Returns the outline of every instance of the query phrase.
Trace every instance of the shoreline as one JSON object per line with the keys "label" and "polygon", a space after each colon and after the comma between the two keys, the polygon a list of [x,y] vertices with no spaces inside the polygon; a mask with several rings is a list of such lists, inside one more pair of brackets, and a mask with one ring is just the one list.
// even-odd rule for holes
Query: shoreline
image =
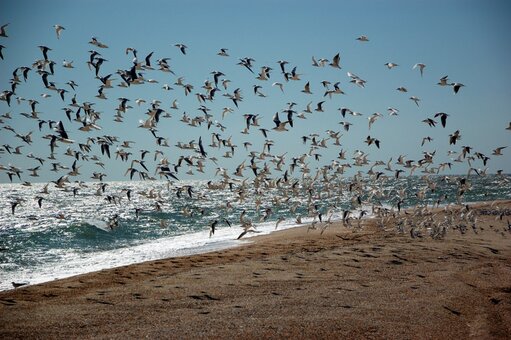
{"label": "shoreline", "polygon": [[[126,262],[120,261],[119,263],[107,265],[104,267],[98,266],[94,269],[84,272],[67,271],[60,274],[42,276],[38,279],[28,279],[24,277],[12,278],[3,283],[0,292],[10,291],[14,289],[9,281],[13,280],[16,282],[23,283],[29,286],[47,283],[79,275],[93,273],[99,271],[112,269],[135,264],[141,264],[151,261],[204,254],[212,252],[225,250],[231,248],[244,246],[246,243],[253,242],[259,238],[268,235],[284,230],[298,228],[308,228],[311,224],[313,218],[305,217],[306,221],[300,224],[290,220],[281,224],[279,230],[273,230],[273,226],[274,222],[266,223],[257,227],[263,229],[254,234],[250,233],[243,238],[240,243],[234,238],[224,238],[214,239],[202,245],[196,245],[183,248],[168,249],[159,253],[168,253],[164,257],[158,256],[152,258]],[[480,201],[468,202],[462,205],[458,205],[455,203],[447,203],[437,206],[436,204],[426,205],[431,211],[439,211],[447,207],[461,207],[466,205],[475,206],[497,202],[501,204],[507,202],[511,202],[511,200],[494,200],[492,201]],[[336,218],[332,219],[332,223],[342,223],[342,218],[339,211]],[[373,213],[369,213],[361,219],[365,220],[370,220],[376,217]],[[203,231],[199,231],[193,234],[206,234],[207,232]],[[147,244],[136,245],[135,248],[141,247],[144,248]],[[402,211],[408,211],[412,208],[406,208]],[[174,236],[180,238],[187,235]],[[226,228],[224,231],[231,230]],[[218,232],[222,233],[221,228]],[[122,251],[122,248],[116,250]]]}
{"label": "shoreline", "polygon": [[[428,237],[411,238],[409,234],[381,230],[374,219],[365,219],[360,230],[348,229],[337,223],[330,225],[322,235],[318,229],[307,232],[307,225],[256,236],[238,247],[194,255],[157,260],[103,270],[7,291],[0,292],[0,334],[4,338],[22,337],[26,338],[112,337],[168,337],[175,338],[244,336],[250,338],[265,336],[291,337],[395,337],[418,338],[481,337],[505,338],[511,331],[511,233],[506,230],[508,218],[476,213],[490,208],[491,202],[470,204],[477,217],[477,229],[470,228],[463,234],[451,228],[443,240],[433,240]],[[496,204],[507,211],[511,208],[511,201],[500,201]],[[443,207],[433,213],[440,219],[447,216]]]}

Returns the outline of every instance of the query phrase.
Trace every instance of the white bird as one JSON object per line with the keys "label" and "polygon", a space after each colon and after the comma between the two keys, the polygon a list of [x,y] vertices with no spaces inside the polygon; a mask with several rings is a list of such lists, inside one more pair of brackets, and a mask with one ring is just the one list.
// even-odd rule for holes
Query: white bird
{"label": "white bird", "polygon": [[373,113],[369,118],[368,116],[368,121],[369,129],[370,131],[372,124],[379,118],[383,116],[380,113],[376,112],[377,113]]}
{"label": "white bird", "polygon": [[278,86],[282,92],[283,93],[284,93],[283,86],[283,84],[279,82],[275,82],[271,84],[273,85],[271,86]]}
{"label": "white bird", "polygon": [[72,66],[73,61],[68,61],[64,60],[63,63],[63,67],[66,68],[74,68],[73,64]]}
{"label": "white bird", "polygon": [[388,111],[390,116],[398,115],[399,110],[395,108],[391,107],[390,107],[386,110]]}
{"label": "white bird", "polygon": [[415,96],[411,96],[409,99],[415,102],[415,103],[418,107],[419,105],[420,98],[419,98]]}
{"label": "white bird", "polygon": [[391,69],[400,65],[398,65],[398,64],[390,62],[386,62],[388,63],[383,64],[389,68],[387,69]]}
{"label": "white bird", "polygon": [[423,71],[426,66],[425,64],[421,63],[417,63],[413,66],[413,69],[418,68],[419,68],[421,76],[422,78],[423,74]]}
{"label": "white bird", "polygon": [[363,35],[362,35],[357,38],[355,39],[362,42],[368,42],[369,40],[367,36]]}
{"label": "white bird", "polygon": [[448,76],[445,76],[440,79],[440,80],[437,84],[437,85],[442,86],[446,86],[450,85],[448,83]]}
{"label": "white bird", "polygon": [[56,34],[58,39],[60,39],[61,32],[66,29],[62,26],[57,24],[53,26],[55,28]]}

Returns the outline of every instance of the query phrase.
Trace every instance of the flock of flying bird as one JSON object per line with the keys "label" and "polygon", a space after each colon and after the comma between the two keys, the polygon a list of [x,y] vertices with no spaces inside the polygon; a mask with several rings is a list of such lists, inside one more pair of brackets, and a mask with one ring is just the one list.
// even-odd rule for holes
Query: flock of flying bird
{"label": "flock of flying bird", "polygon": [[[322,192],[335,193],[350,192],[353,208],[372,203],[375,212],[381,214],[390,212],[375,205],[384,196],[377,183],[421,170],[425,185],[415,194],[419,198],[435,190],[435,183],[429,176],[441,174],[452,166],[451,162],[435,163],[435,152],[423,151],[421,160],[412,160],[401,154],[395,159],[370,161],[368,153],[356,149],[350,158],[341,145],[342,130],[348,134],[357,117],[364,114],[346,107],[338,108],[341,130],[327,129],[325,135],[317,132],[302,136],[298,142],[292,134],[287,137],[290,143],[302,142],[307,151],[300,155],[274,154],[272,134],[287,133],[300,121],[327,110],[326,103],[339,95],[345,95],[340,82],[321,81],[322,100],[313,105],[312,101],[300,110],[295,102],[289,102],[270,119],[260,114],[246,113],[237,117],[245,123],[241,135],[260,133],[265,140],[258,148],[249,141],[241,143],[246,152],[242,161],[234,170],[222,167],[222,160],[210,155],[220,149],[225,159],[238,156],[240,145],[221,122],[229,114],[235,115],[243,105],[244,94],[241,88],[232,89],[232,82],[222,71],[214,71],[195,93],[197,87],[187,82],[170,64],[171,58],[165,57],[154,60],[152,52],[141,58],[136,48],[126,47],[125,54],[131,60],[114,73],[105,73],[105,66],[110,62],[102,55],[109,47],[94,37],[88,42],[92,46],[84,60],[97,84],[97,99],[108,101],[107,92],[113,88],[131,88],[145,84],[158,84],[158,80],[146,78],[146,74],[160,72],[175,79],[173,85],[165,84],[160,88],[165,91],[182,89],[184,96],[195,94],[199,107],[195,116],[183,112],[178,123],[198,129],[209,136],[188,142],[176,141],[175,146],[182,154],[172,163],[169,138],[158,127],[163,120],[172,119],[172,113],[180,109],[176,98],[167,110],[161,100],[138,98],[133,101],[137,107],[147,105],[147,110],[138,127],[147,131],[147,138],[155,141],[156,149],[133,151],[137,142],[118,136],[101,134],[101,122],[106,115],[96,110],[93,102],[79,100],[80,81],[69,80],[63,85],[52,80],[58,73],[75,68],[72,61],[64,60],[59,68],[59,63],[51,59],[53,48],[40,45],[41,56],[30,65],[16,67],[12,72],[9,89],[2,91],[0,98],[9,108],[30,112],[5,113],[0,116],[3,142],[8,132],[19,141],[20,145],[1,143],[0,156],[33,158],[35,166],[25,169],[9,164],[0,166],[11,182],[17,179],[25,186],[30,186],[25,170],[29,172],[29,177],[37,178],[41,171],[49,170],[58,174],[35,199],[41,208],[50,183],[55,189],[77,195],[84,182],[71,180],[82,176],[80,165],[94,162],[95,171],[85,177],[99,182],[97,193],[112,198],[106,191],[104,167],[113,158],[125,165],[124,174],[128,179],[149,180],[165,179],[172,183],[177,197],[193,198],[196,194],[190,185],[179,185],[179,179],[186,166],[188,176],[205,172],[206,167],[216,167],[217,182],[208,181],[208,190],[231,189],[234,202],[243,201],[248,194],[261,195],[269,188],[279,188],[284,192],[282,202],[300,193],[308,197],[307,209],[314,218],[313,226],[319,223],[328,224],[335,207],[331,207],[325,212],[318,206]],[[284,60],[279,60],[274,67],[263,65],[258,73],[255,59],[245,56],[235,62],[257,83],[251,90],[255,96],[266,98],[262,85],[272,81],[271,86],[284,94],[287,83],[296,82],[303,85],[300,95],[311,96],[314,84],[302,79],[297,67]],[[485,176],[487,168],[477,169],[473,164],[480,161],[484,168],[492,156],[501,156],[506,146],[496,147],[490,156],[463,145],[459,151],[448,151],[453,162],[468,163],[468,175],[454,178],[444,177],[458,186],[457,202],[462,202],[463,194],[470,188],[469,175]],[[38,98],[25,99],[18,95],[20,87],[38,81],[44,92],[39,100],[51,100],[52,94],[64,104],[62,115],[38,113]],[[24,119],[24,126],[41,131],[43,143],[47,144],[47,154],[24,153],[23,149],[42,142],[33,140],[33,132],[19,132],[10,126],[8,121]],[[341,69],[341,56],[338,52],[330,59],[312,57],[312,68],[330,68],[334,73]],[[121,128],[133,98],[119,97],[112,120]],[[439,112],[421,121],[434,129],[437,125],[447,128],[449,113]],[[445,76],[436,85],[452,89],[454,94],[459,94],[464,85]],[[321,150],[337,147],[337,158],[324,165],[320,162]],[[243,231],[240,237],[256,228],[243,211],[239,218]],[[367,81],[348,71],[349,85],[364,88]],[[462,131],[456,130],[446,138],[446,145],[458,147]],[[222,100],[229,102],[216,117],[207,105]],[[383,142],[369,134],[362,142],[379,149]],[[368,130],[385,115],[375,112],[367,118]],[[406,198],[404,192],[396,192],[394,202],[399,211]],[[54,25],[56,36],[61,42],[65,37],[65,27]],[[25,201],[20,198],[10,202],[13,215]],[[342,215],[346,225],[356,215],[352,210],[345,210]],[[173,46],[186,58],[189,47],[180,43]],[[7,23],[0,28],[0,38],[8,42]],[[361,169],[346,182],[345,172],[350,168]],[[261,222],[271,217],[272,207],[265,207]],[[217,52],[218,57],[231,58],[227,47]],[[427,65],[418,63],[413,66],[422,76]],[[389,106],[388,116],[399,116],[399,110]],[[214,218],[210,226],[212,235],[220,220]],[[420,107],[420,97],[410,95],[410,100]],[[355,38],[361,43],[370,43],[366,35]],[[397,63],[389,62],[384,64],[389,70],[398,67]],[[423,137],[421,146],[432,141],[432,137]],[[0,44],[0,58],[4,59],[5,46]],[[70,157],[69,166],[64,165],[62,155]],[[256,200],[256,210],[261,210],[261,200]],[[409,92],[404,86],[396,89],[403,93]],[[500,170],[496,173],[507,181]],[[64,146],[65,154],[57,151]],[[111,225],[117,225],[116,215]],[[128,200],[133,193],[126,191]],[[511,121],[506,129],[511,131]],[[279,217],[276,226],[283,221]]]}

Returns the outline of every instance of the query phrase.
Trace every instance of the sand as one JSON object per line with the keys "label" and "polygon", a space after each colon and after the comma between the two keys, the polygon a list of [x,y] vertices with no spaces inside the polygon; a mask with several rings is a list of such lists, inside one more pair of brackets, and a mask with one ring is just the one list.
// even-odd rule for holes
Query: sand
{"label": "sand", "polygon": [[[389,224],[384,231],[371,220],[364,221],[361,228],[347,228],[340,224],[331,224],[322,235],[319,230],[308,231],[306,227],[287,230],[256,238],[251,243],[236,248],[199,255],[154,261],[91,273],[0,293],[0,338],[50,338],[54,339],[99,338],[260,338],[397,338],[444,339],[467,338],[479,339],[511,337],[511,232],[507,229],[511,204],[508,200],[493,206],[482,204],[472,208],[478,220],[475,232],[468,223],[468,230],[463,234],[458,230],[449,230],[443,240],[434,240],[429,237],[411,238],[409,232],[399,233]],[[435,218],[443,218],[441,211]]]}

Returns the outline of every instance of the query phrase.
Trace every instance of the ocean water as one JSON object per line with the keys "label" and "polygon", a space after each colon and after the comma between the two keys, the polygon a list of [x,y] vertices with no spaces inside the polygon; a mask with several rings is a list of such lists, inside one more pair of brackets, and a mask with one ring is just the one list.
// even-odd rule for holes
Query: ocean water
{"label": "ocean water", "polygon": [[[401,195],[403,208],[419,204],[447,204],[456,202],[460,176],[430,176],[426,179],[418,176],[382,179],[376,182],[361,178],[355,191],[352,186],[353,178],[347,178],[326,182],[289,180],[288,184],[272,182],[258,185],[248,182],[223,187],[206,181],[170,182],[156,181],[134,182],[104,182],[104,192],[98,182],[70,183],[66,190],[56,188],[53,184],[48,185],[48,193],[43,193],[44,182],[27,187],[20,184],[0,184],[0,290],[12,289],[12,282],[39,283],[97,270],[150,260],[198,253],[240,245],[251,237],[274,231],[279,220],[278,229],[297,227],[297,216],[304,223],[312,222],[320,211],[325,219],[339,220],[345,210],[350,210],[357,217],[358,211],[365,210],[371,217],[371,205],[376,204],[395,209]],[[488,175],[483,177],[470,176],[469,185],[462,198],[463,203],[511,198],[511,176]],[[244,210],[244,220],[252,220],[255,232],[246,234],[241,240],[236,240],[242,231],[240,217]],[[112,229],[107,225],[117,215],[118,226]],[[218,220],[214,234],[210,235],[211,224]],[[15,201],[19,201],[13,215],[11,203]],[[38,206],[37,197],[42,197],[42,206]],[[355,202],[358,196],[363,205]],[[71,188],[78,188],[75,194]]]}

